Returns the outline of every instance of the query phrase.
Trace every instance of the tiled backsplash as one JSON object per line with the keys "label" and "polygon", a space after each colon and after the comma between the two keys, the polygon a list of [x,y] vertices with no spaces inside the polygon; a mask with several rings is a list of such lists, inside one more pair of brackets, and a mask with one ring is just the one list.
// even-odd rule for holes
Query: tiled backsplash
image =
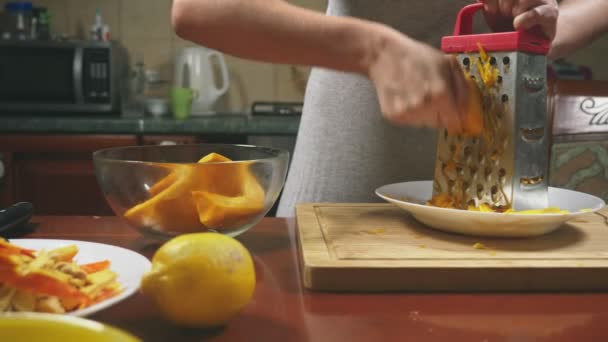
{"label": "tiled backsplash", "polygon": [[[121,41],[129,50],[132,61],[143,60],[147,68],[157,69],[165,79],[172,79],[174,57],[181,47],[192,45],[174,35],[170,22],[170,12],[172,0],[33,0],[34,4],[49,8],[52,16],[51,28],[55,34],[65,33],[71,36],[87,37],[97,9],[101,10],[104,20],[110,27],[112,37]],[[218,104],[218,109],[241,110],[249,108],[252,102],[257,100],[272,101],[301,101],[304,93],[304,84],[309,68],[286,65],[276,65],[254,62],[229,56],[226,56],[231,82],[229,91]],[[604,56],[608,55],[608,36],[605,36],[590,47],[579,52],[570,59],[574,62],[590,66],[596,79],[608,79],[608,65],[603,62]],[[321,11],[325,9],[327,0],[289,0],[294,4]]]}
{"label": "tiled backsplash", "polygon": [[580,50],[568,58],[570,62],[590,67],[593,73],[593,78],[599,80],[608,80],[608,64],[604,61],[608,55],[608,34],[605,35],[586,48]]}
{"label": "tiled backsplash", "polygon": [[[159,70],[163,79],[172,79],[174,57],[180,49],[192,44],[177,37],[173,32],[170,21],[171,0],[33,0],[34,5],[48,8],[51,14],[51,29],[54,34],[65,34],[82,38],[88,37],[97,9],[101,12],[105,23],[109,25],[112,39],[118,40],[128,49],[132,64],[142,59],[146,67]],[[249,108],[254,101],[302,101],[304,90],[301,76],[307,77],[308,68],[255,62],[225,55],[230,75],[230,89],[217,105],[218,109],[238,111]],[[326,0],[291,0],[294,4],[321,11],[325,10]]]}

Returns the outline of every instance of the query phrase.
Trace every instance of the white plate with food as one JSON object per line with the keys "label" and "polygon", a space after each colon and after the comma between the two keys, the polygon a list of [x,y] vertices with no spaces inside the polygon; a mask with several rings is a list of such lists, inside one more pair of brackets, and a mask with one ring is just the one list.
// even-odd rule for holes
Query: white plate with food
{"label": "white plate with food", "polygon": [[416,220],[428,226],[444,231],[469,235],[495,237],[526,237],[542,235],[555,230],[568,221],[578,216],[597,211],[605,206],[605,202],[598,197],[588,194],[570,190],[552,187],[548,188],[549,207],[558,208],[562,211],[552,213],[550,209],[544,213],[505,213],[463,210],[437,207],[425,204],[432,198],[432,181],[413,181],[386,185],[376,189],[376,194],[385,200],[396,205],[410,213]]}
{"label": "white plate with food", "polygon": [[[0,274],[0,312],[17,311],[49,312],[84,317],[109,307],[129,297],[139,289],[140,279],[151,267],[150,261],[142,255],[127,249],[111,245],[84,241],[51,239],[11,239],[9,244],[0,240],[0,264],[18,266],[17,271],[12,272],[12,280],[5,279],[4,284],[2,277],[8,277],[8,273]],[[27,250],[18,250],[19,257],[15,258],[15,246]],[[3,258],[3,252],[14,255],[9,259]],[[6,252],[11,248],[13,252]]]}

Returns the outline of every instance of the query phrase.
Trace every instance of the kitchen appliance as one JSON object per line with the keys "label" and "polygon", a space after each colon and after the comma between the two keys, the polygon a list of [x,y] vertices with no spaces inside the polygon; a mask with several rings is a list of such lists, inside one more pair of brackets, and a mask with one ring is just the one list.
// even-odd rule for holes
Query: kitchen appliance
{"label": "kitchen appliance", "polygon": [[257,101],[252,103],[251,110],[251,114],[255,116],[255,115],[264,116],[299,116],[302,114],[303,104],[302,102],[277,102]]}
{"label": "kitchen appliance", "polygon": [[478,34],[472,34],[473,15],[483,8],[482,2],[463,7],[458,15],[453,36],[442,37],[442,51],[455,56],[469,75],[474,78],[482,93],[484,132],[478,137],[453,136],[443,129],[438,134],[433,196],[448,195],[454,206],[461,209],[473,206],[487,205],[499,211],[511,208],[518,210],[548,207],[548,141],[550,133],[546,102],[547,89],[546,80],[546,54],[549,48],[549,42],[542,34],[535,31],[521,31]]}
{"label": "kitchen appliance", "polygon": [[116,43],[69,40],[70,41],[31,41],[0,41],[0,113],[13,114],[17,112],[72,113],[116,113],[120,107],[120,81],[126,77],[126,52]]}
{"label": "kitchen appliance", "polygon": [[[204,115],[213,113],[213,107],[217,100],[228,91],[229,85],[229,75],[225,60],[222,53],[205,47],[188,47],[182,49],[176,58],[175,71],[175,86],[183,88],[191,88],[195,90],[197,94],[192,103],[191,115]],[[216,79],[220,80],[220,85],[216,85]]]}

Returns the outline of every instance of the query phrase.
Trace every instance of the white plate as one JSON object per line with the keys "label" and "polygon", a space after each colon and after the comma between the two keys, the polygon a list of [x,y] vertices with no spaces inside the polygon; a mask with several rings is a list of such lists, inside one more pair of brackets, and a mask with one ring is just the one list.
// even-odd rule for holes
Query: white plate
{"label": "white plate", "polygon": [[105,260],[110,260],[110,269],[118,275],[118,281],[123,287],[123,291],[118,295],[86,308],[68,313],[69,315],[82,317],[90,315],[115,304],[129,297],[139,289],[140,282],[142,275],[151,268],[151,264],[149,260],[142,255],[130,250],[116,246],[105,244],[83,241],[51,239],[10,239],[10,243],[24,248],[38,250],[44,249],[48,250],[69,245],[76,245],[79,250],[75,257],[75,262],[81,264]]}
{"label": "white plate", "polygon": [[432,196],[432,181],[413,181],[386,185],[376,189],[376,194],[385,200],[392,203],[409,212],[414,218],[422,223],[434,228],[450,232],[469,235],[499,237],[521,237],[536,236],[548,233],[558,228],[565,222],[590,211],[581,212],[582,209],[596,211],[604,207],[605,203],[602,199],[585,193],[564,189],[549,187],[549,206],[554,206],[571,212],[567,214],[509,214],[489,212],[481,212],[434,207],[425,204]]}

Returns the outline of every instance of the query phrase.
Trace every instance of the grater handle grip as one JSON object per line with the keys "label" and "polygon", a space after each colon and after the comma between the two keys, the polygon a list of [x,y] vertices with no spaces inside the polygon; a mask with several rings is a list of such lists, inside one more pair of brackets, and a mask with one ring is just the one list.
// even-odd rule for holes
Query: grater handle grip
{"label": "grater handle grip", "polygon": [[460,10],[457,16],[453,34],[455,36],[472,34],[473,22],[473,16],[480,10],[484,8],[484,4],[480,2],[467,5]]}

